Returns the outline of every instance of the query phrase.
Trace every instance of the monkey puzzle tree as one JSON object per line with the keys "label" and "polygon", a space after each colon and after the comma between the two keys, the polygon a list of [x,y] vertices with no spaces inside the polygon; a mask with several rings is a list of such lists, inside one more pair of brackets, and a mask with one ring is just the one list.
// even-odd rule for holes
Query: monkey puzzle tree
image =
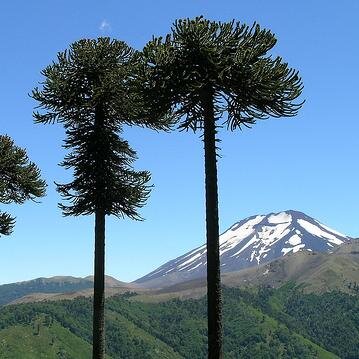
{"label": "monkey puzzle tree", "polygon": [[[217,130],[223,123],[231,130],[245,126],[249,127],[259,119],[264,119],[268,117],[294,116],[302,105],[292,103],[302,93],[302,83],[297,71],[290,68],[280,57],[273,58],[266,53],[272,49],[276,42],[275,36],[270,31],[261,29],[256,23],[251,27],[234,21],[227,23],[209,21],[200,16],[194,19],[176,20],[171,32],[164,38],[154,38],[143,48],[143,63],[139,77],[145,101],[153,106],[147,109],[145,116],[154,119],[166,116],[179,124],[179,129],[203,130],[205,159],[206,225],[207,247],[208,324],[208,358],[222,358],[222,327],[220,275],[218,205],[216,154]],[[225,113],[227,117],[219,124],[219,120]]]}
{"label": "monkey puzzle tree", "polygon": [[[128,143],[119,137],[122,124],[138,124],[136,113],[138,105],[136,95],[131,89],[131,74],[135,52],[123,42],[106,38],[100,38],[96,40],[81,40],[72,44],[68,50],[58,54],[57,60],[42,71],[45,80],[41,89],[35,88],[32,93],[32,97],[39,102],[39,107],[45,110],[42,114],[38,112],[34,113],[36,123],[62,123],[66,132],[64,148],[70,151],[61,164],[67,169],[73,168],[74,180],[66,184],[57,184],[57,190],[70,204],[59,204],[65,216],[95,214],[94,302],[93,307],[93,358],[104,358],[105,348],[104,319],[104,278],[105,236],[105,215],[113,215],[120,218],[125,216],[137,220],[141,219],[136,209],[142,207],[149,194],[148,182],[150,178],[149,172],[143,171],[137,172],[132,169],[133,162],[136,158],[136,153],[129,147]],[[155,128],[164,128],[163,124],[151,122],[145,125]]]}
{"label": "monkey puzzle tree", "polygon": [[[6,135],[0,135],[0,203],[8,204],[12,203],[21,204],[28,200],[34,200],[45,195],[46,182],[40,179],[40,171],[34,163],[30,162],[25,150],[15,145],[12,139]],[[5,212],[0,212],[0,235],[10,235],[15,224],[15,219]]]}

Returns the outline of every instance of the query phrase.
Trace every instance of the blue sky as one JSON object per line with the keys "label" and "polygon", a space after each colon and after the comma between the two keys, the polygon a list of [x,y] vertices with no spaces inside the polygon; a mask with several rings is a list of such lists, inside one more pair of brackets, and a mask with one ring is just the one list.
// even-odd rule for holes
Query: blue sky
{"label": "blue sky", "polygon": [[[279,40],[272,54],[280,55],[293,67],[299,70],[303,78],[305,105],[296,118],[262,120],[252,128],[234,132],[220,131],[222,151],[219,163],[220,227],[222,232],[236,221],[248,216],[290,209],[299,210],[348,235],[359,236],[359,163],[358,124],[356,108],[358,101],[358,49],[359,27],[357,23],[359,3],[353,0],[289,2],[284,0],[218,1],[193,0],[171,1],[95,1],[91,0],[33,1],[7,0],[0,3],[1,51],[0,116],[1,132],[12,136],[17,144],[27,149],[31,159],[38,164],[48,184],[48,195],[39,204],[27,203],[22,206],[0,206],[17,217],[17,223],[13,236],[0,238],[0,284],[43,276],[62,275],[86,276],[93,272],[93,217],[63,218],[57,204],[60,200],[52,181],[63,182],[71,179],[71,173],[58,166],[64,155],[61,145],[64,134],[61,126],[44,126],[32,124],[32,112],[36,104],[28,95],[41,79],[40,71],[56,58],[56,54],[78,39],[108,36],[120,39],[139,50],[154,35],[166,35],[175,19],[200,15],[215,20],[227,21],[233,19],[249,24],[257,21],[261,26],[272,30]],[[135,128],[126,128],[124,136],[138,153],[136,168],[151,170],[154,187],[151,198],[141,213],[147,220],[143,222],[111,219],[107,220],[106,271],[120,280],[129,281],[144,275],[166,261],[204,243],[205,239],[204,210],[203,146],[198,134],[178,132],[163,134]]]}

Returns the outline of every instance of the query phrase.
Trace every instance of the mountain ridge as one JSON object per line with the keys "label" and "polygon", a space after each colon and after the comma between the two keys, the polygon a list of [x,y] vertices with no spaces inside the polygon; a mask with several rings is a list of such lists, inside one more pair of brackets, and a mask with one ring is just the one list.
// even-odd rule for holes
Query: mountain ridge
{"label": "mountain ridge", "polygon": [[[85,296],[89,296],[92,294],[93,286],[93,276],[88,276],[83,278],[70,276],[54,276],[52,277],[41,277],[30,280],[0,285],[0,306],[9,303],[16,302],[21,298],[25,298],[25,301],[35,301],[32,299],[41,300],[39,299],[45,300],[54,297],[62,300],[64,292],[68,296],[73,293],[78,293],[74,296],[82,295]],[[110,276],[105,276],[105,286],[108,292],[114,293],[119,292],[130,291],[138,287],[136,284],[122,282]]]}
{"label": "mountain ridge", "polygon": [[[351,237],[344,235],[301,212],[292,210],[282,211],[282,212],[251,216],[237,222],[221,234],[219,241],[220,249],[221,269],[223,273],[236,271],[268,262],[283,256],[303,250],[319,252],[329,252],[341,244],[350,241]],[[188,252],[181,256],[167,262],[148,274],[133,282],[148,288],[170,285],[206,276],[206,246],[205,244]]]}
{"label": "mountain ridge", "polygon": [[[277,288],[288,282],[294,282],[301,286],[305,292],[321,293],[334,290],[354,294],[354,289],[359,288],[359,239],[354,239],[338,247],[331,253],[322,253],[302,251],[282,257],[256,267],[251,267],[234,272],[222,273],[221,279],[224,286],[231,287],[252,287],[261,286]],[[106,287],[106,297],[121,294],[128,292],[137,293],[136,300],[154,302],[160,302],[175,298],[186,299],[203,297],[206,293],[206,278],[203,277],[159,288],[123,287]],[[93,288],[69,292],[49,293],[33,292],[15,299],[5,304],[13,304],[74,299],[80,297],[91,297]]]}
{"label": "mountain ridge", "polygon": [[[244,286],[250,283],[275,287],[287,281],[297,281],[304,283],[315,291],[324,291],[329,288],[347,291],[347,286],[351,283],[359,283],[359,262],[359,241],[344,235],[326,226],[301,212],[288,210],[282,212],[251,216],[235,223],[220,236],[220,251],[225,260],[229,259],[233,262],[222,262],[222,284],[232,286]],[[198,275],[192,276],[192,268],[199,268],[205,254],[204,245],[166,263],[147,275],[131,283],[122,282],[110,276],[106,276],[106,297],[127,292],[138,292],[142,297],[169,298],[174,296],[183,297],[199,297],[205,293],[206,278],[203,265]],[[93,291],[93,275],[82,278],[67,276],[56,276],[48,278],[42,277],[33,280],[0,285],[0,305],[52,300],[73,299],[80,296],[89,297]],[[238,255],[242,256],[239,269],[234,265],[238,259]],[[177,266],[177,270],[182,276],[172,270],[173,266]]]}

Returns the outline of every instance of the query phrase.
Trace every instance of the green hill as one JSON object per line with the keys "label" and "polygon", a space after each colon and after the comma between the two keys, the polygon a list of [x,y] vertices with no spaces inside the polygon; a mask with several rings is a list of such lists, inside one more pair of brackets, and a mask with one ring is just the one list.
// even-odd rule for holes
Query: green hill
{"label": "green hill", "polygon": [[31,293],[59,293],[75,291],[91,288],[93,287],[93,283],[90,279],[86,279],[71,277],[54,277],[52,278],[38,278],[33,280],[16,283],[6,284],[0,286],[0,305],[6,304],[16,299],[24,296]]}
{"label": "green hill", "polygon": [[[359,358],[359,296],[336,292],[321,294],[307,294],[293,284],[288,284],[278,289],[262,288],[239,289],[235,288],[224,288],[224,310],[225,358],[299,358]],[[176,299],[160,303],[138,302],[136,294],[129,294],[108,298],[106,312],[107,352],[110,358],[141,359],[163,358],[174,359],[180,358],[201,359],[206,357],[207,334],[206,325],[206,298],[183,300]],[[7,306],[0,309],[0,358],[71,358],[78,359],[90,357],[91,345],[91,323],[92,305],[90,297],[71,300],[31,303]]]}
{"label": "green hill", "polygon": [[[65,299],[72,299],[79,296],[91,296],[93,292],[93,276],[88,276],[84,278],[80,278],[69,276],[55,276],[57,277],[45,278],[41,278],[15,283],[0,285],[0,305],[13,304],[17,304],[17,302],[31,302],[52,299],[56,300]],[[136,285],[119,281],[114,278],[109,276],[105,276],[106,295],[109,295],[117,293],[123,293],[129,290],[135,289],[140,290]]]}
{"label": "green hill", "polygon": [[39,317],[30,325],[14,325],[0,331],[0,358],[13,359],[36,359],[40,358],[57,359],[67,359],[71,358],[82,359],[87,359],[91,357],[91,345],[56,322],[46,323]]}

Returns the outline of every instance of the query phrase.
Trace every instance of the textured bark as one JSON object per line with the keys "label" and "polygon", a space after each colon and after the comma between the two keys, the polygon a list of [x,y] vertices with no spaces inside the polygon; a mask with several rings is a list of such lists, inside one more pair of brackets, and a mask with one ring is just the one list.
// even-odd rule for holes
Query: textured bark
{"label": "textured bark", "polygon": [[100,210],[95,213],[95,249],[94,272],[94,290],[93,313],[93,359],[105,359],[105,342],[104,311],[105,295],[104,291],[105,273],[105,215],[103,211]]}
{"label": "textured bark", "polygon": [[94,290],[93,313],[93,359],[105,359],[105,320],[104,315],[105,293],[105,212],[102,205],[102,195],[104,186],[103,167],[105,162],[104,158],[104,152],[102,149],[104,139],[102,135],[105,115],[101,105],[97,105],[95,109],[95,118],[94,129],[95,135],[94,139],[96,143],[97,153],[95,164],[96,178],[96,193],[97,197],[96,201],[95,222],[95,242],[94,265]]}
{"label": "textured bark", "polygon": [[219,244],[219,229],[218,206],[217,166],[216,161],[216,129],[213,104],[213,93],[209,88],[202,96],[202,104],[204,111],[204,139],[205,161],[205,181],[206,203],[206,225],[207,247],[207,283],[208,309],[208,359],[223,359],[223,353],[222,306],[222,299],[220,273]]}

